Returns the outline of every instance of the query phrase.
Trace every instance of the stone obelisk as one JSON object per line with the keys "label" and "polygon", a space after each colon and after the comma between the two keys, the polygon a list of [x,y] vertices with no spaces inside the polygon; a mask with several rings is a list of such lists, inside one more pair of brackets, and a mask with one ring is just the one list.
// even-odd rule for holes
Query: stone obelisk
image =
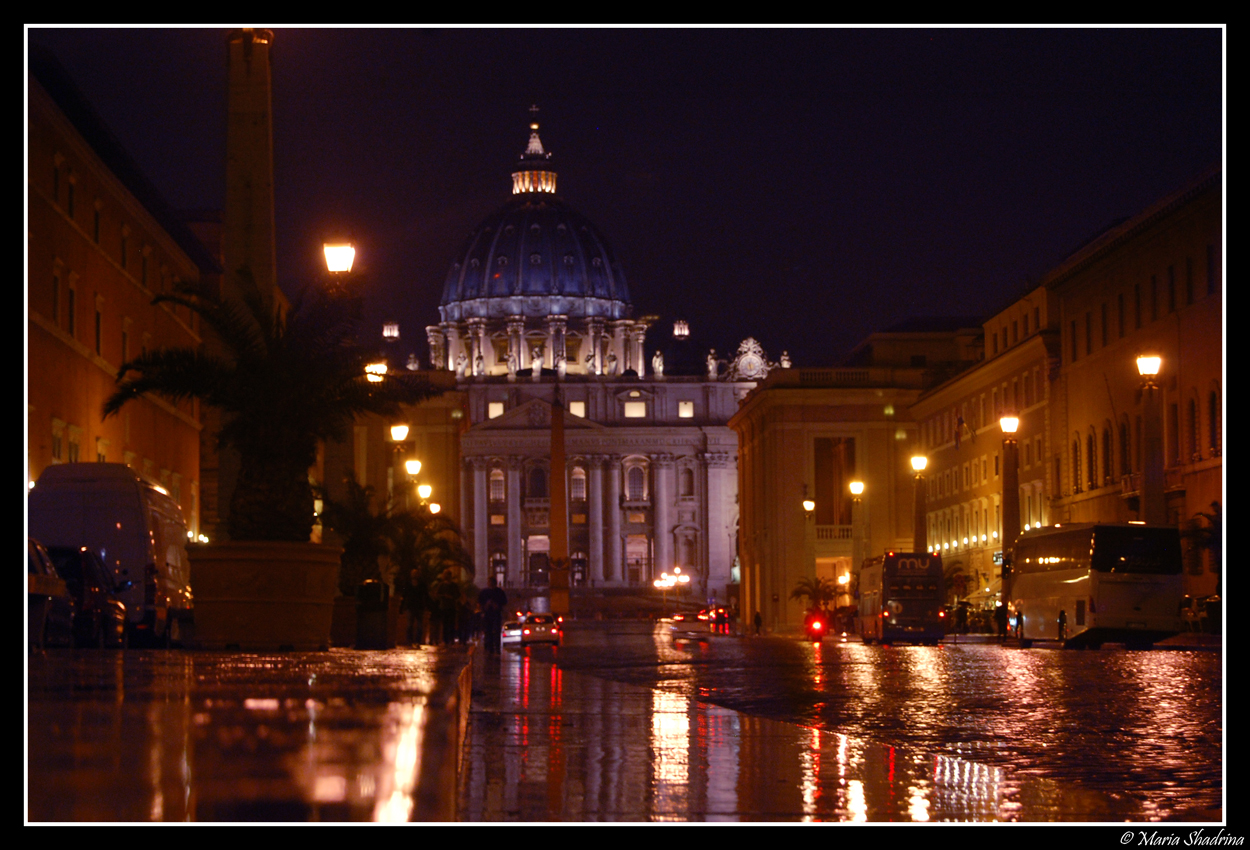
{"label": "stone obelisk", "polygon": [[[274,36],[270,30],[245,28],[230,31],[227,37],[228,53],[226,197],[222,223],[221,248],[223,263],[222,294],[227,300],[238,296],[240,268],[247,268],[261,291],[280,302],[283,297],[277,287],[273,163],[271,44]],[[211,540],[221,543],[228,539],[226,518],[238,471],[238,457],[232,450],[219,450],[215,441],[222,424],[219,411],[206,407],[201,447],[202,523]],[[215,339],[205,331],[205,347],[212,352],[218,347]]]}

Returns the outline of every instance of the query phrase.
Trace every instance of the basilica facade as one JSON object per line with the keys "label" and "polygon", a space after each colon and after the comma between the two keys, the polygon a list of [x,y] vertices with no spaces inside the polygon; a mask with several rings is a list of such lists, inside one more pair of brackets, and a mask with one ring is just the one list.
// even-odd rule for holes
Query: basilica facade
{"label": "basilica facade", "polygon": [[[481,587],[493,575],[514,599],[542,595],[551,581],[552,559],[567,551],[568,579],[575,609],[586,611],[589,599],[655,592],[652,583],[664,573],[689,576],[683,592],[691,602],[726,604],[736,599],[737,505],[737,439],[727,423],[746,394],[777,364],[750,338],[730,358],[694,348],[686,322],[636,318],[625,274],[603,233],[556,194],[557,171],[531,123],[528,143],[512,173],[512,197],[473,231],[450,264],[439,309],[441,321],[426,328],[429,368],[455,379],[459,431],[456,481],[431,481],[444,510],[459,520]],[[561,445],[552,446],[554,416],[563,422]],[[387,458],[386,446],[362,453]],[[567,533],[566,549],[553,536]],[[407,439],[423,440],[419,427]]]}

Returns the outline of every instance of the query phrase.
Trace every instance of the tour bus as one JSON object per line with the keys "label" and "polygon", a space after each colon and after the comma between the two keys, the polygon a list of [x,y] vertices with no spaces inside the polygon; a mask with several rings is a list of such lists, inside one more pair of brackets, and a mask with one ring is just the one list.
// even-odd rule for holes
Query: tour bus
{"label": "tour bus", "polygon": [[1097,524],[1087,523],[1039,528],[1022,533],[1014,548],[1010,596],[1017,622],[1017,633],[1022,640],[1061,640],[1066,646],[1097,647],[1106,642],[1122,642],[1132,646],[1146,646],[1180,631],[1179,606],[1185,592],[1178,529],[1137,524]]}
{"label": "tour bus", "polygon": [[945,634],[945,597],[942,562],[940,554],[890,551],[865,561],[861,568],[859,583],[859,611],[860,631],[863,642],[937,644]]}

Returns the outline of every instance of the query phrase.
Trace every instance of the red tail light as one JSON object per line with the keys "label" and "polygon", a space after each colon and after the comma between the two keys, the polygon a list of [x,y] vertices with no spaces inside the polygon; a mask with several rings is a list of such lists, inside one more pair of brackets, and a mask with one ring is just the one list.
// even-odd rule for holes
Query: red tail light
{"label": "red tail light", "polygon": [[823,629],[823,623],[818,620],[812,622],[812,628],[815,630],[819,630]]}

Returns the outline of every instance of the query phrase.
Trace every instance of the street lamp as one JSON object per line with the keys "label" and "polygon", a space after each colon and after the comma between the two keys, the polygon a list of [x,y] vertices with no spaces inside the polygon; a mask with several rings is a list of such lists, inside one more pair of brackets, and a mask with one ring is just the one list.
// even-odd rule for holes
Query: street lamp
{"label": "street lamp", "polygon": [[350,273],[354,262],[355,248],[349,242],[341,241],[323,243],[323,248],[327,269],[332,275]]}
{"label": "street lamp", "polygon": [[917,552],[923,552],[928,551],[927,538],[927,520],[925,506],[925,493],[924,472],[927,466],[927,457],[922,455],[916,455],[911,458],[911,465],[914,471],[914,538],[913,549]]}
{"label": "street lamp", "polygon": [[680,567],[674,567],[674,574],[670,574],[666,572],[662,572],[660,577],[653,581],[653,585],[662,592],[662,606],[667,610],[667,603],[666,599],[668,590],[680,585],[684,586],[688,584],[690,580],[689,576],[682,574]]}
{"label": "street lamp", "polygon": [[392,443],[393,461],[387,470],[387,494],[388,502],[394,499],[394,469],[400,459],[406,452],[410,445],[407,441],[409,426],[404,423],[395,423],[389,429],[390,438]]}
{"label": "street lamp", "polygon": [[1161,401],[1161,391],[1157,379],[1162,363],[1162,358],[1154,354],[1141,354],[1136,361],[1141,383],[1143,418],[1143,463],[1139,518],[1149,525],[1165,525],[1167,519],[1164,474],[1164,462]]}
{"label": "street lamp", "polygon": [[346,295],[348,291],[348,285],[351,278],[350,273],[354,263],[355,249],[350,243],[344,240],[325,241],[323,248],[327,271],[329,272],[328,291],[332,297],[340,297]]}
{"label": "street lamp", "polygon": [[1019,425],[1019,418],[1010,412],[1000,417],[1000,424],[1003,434],[1002,535],[1002,571],[1000,604],[1006,605],[1008,601],[1011,572],[1011,551],[1020,532],[1018,445],[1016,435]]}
{"label": "street lamp", "polygon": [[852,568],[857,571],[863,562],[864,554],[864,506],[861,498],[865,489],[864,481],[851,481],[848,486],[853,496],[852,505]]}

